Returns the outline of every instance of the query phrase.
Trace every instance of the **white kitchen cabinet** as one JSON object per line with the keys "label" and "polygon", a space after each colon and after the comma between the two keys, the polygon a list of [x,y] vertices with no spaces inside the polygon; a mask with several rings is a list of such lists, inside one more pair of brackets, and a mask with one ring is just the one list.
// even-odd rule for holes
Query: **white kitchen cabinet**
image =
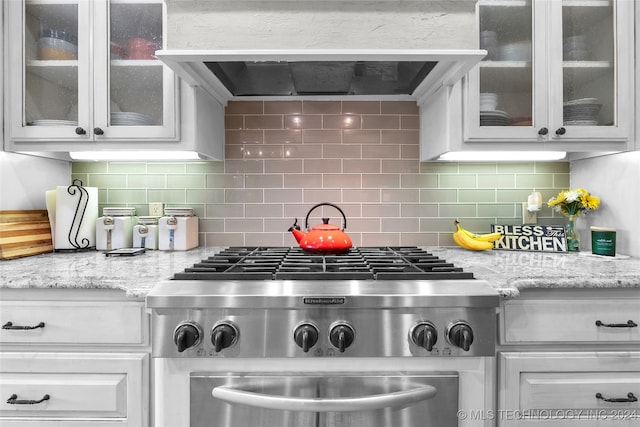
{"label": "white kitchen cabinet", "polygon": [[640,418],[640,352],[536,352],[532,353],[506,352],[499,355],[499,363],[501,367],[499,384],[500,390],[499,397],[498,426],[577,426],[581,427],[606,426],[629,427],[638,425]]}
{"label": "white kitchen cabinet", "polygon": [[523,291],[520,298],[502,301],[499,317],[499,364],[497,425],[501,427],[536,425],[585,427],[602,426],[628,427],[637,425],[640,420],[640,294],[636,288],[626,289],[547,289]]}
{"label": "white kitchen cabinet", "polygon": [[162,47],[165,4],[160,0],[121,1],[117,0],[72,1],[64,0],[26,0],[5,2],[5,27],[8,38],[5,112],[8,144],[6,149],[13,151],[62,151],[129,148],[133,145],[165,140],[177,142],[179,135],[177,80],[173,72],[155,58],[153,52]]}
{"label": "white kitchen cabinet", "polygon": [[0,344],[2,348],[0,357],[0,425],[21,427],[30,426],[82,427],[94,425],[140,427],[148,427],[150,373],[149,322],[143,301],[128,299],[120,291],[96,289],[0,289]]}
{"label": "white kitchen cabinet", "polygon": [[480,48],[486,49],[489,53],[458,87],[443,88],[441,92],[422,113],[422,160],[431,160],[448,151],[485,151],[489,150],[590,152],[624,151],[633,147],[634,123],[634,2],[626,0],[482,0],[477,3]]}

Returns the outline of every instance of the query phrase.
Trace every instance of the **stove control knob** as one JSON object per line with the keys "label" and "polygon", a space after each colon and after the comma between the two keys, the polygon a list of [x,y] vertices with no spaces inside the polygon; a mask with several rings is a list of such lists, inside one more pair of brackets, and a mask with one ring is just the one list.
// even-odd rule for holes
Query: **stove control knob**
{"label": "stove control knob", "polygon": [[296,327],[294,331],[294,340],[298,346],[302,348],[303,352],[307,353],[317,342],[319,337],[319,332],[317,327],[312,323],[307,322],[303,322]]}
{"label": "stove control knob", "polygon": [[340,321],[334,323],[330,328],[329,338],[332,345],[338,349],[341,353],[352,344],[355,338],[355,332],[352,326],[346,322]]}
{"label": "stove control knob", "polygon": [[416,345],[425,349],[430,352],[432,351],[433,347],[437,340],[437,331],[434,325],[430,322],[418,322],[412,329],[410,333],[410,340]]}
{"label": "stove control knob", "polygon": [[198,323],[191,321],[184,321],[179,324],[174,331],[173,338],[177,348],[178,352],[182,352],[190,348],[196,347],[201,341],[202,333],[202,329]]}
{"label": "stove control knob", "polygon": [[211,332],[211,341],[214,347],[215,352],[217,353],[232,346],[237,342],[239,334],[238,328],[233,322],[227,321],[220,321],[215,324]]}
{"label": "stove control knob", "polygon": [[458,321],[450,324],[447,330],[447,336],[450,343],[458,347],[463,349],[465,351],[469,351],[469,350],[474,338],[473,332],[469,324],[463,321]]}

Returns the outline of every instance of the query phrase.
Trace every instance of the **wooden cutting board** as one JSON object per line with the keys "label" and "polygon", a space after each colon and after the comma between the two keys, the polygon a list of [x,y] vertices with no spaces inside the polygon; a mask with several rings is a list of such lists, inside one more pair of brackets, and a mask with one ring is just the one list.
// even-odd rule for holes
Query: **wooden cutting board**
{"label": "wooden cutting board", "polygon": [[44,253],[52,252],[53,248],[50,224],[48,218],[47,210],[0,210],[0,260],[11,259]]}

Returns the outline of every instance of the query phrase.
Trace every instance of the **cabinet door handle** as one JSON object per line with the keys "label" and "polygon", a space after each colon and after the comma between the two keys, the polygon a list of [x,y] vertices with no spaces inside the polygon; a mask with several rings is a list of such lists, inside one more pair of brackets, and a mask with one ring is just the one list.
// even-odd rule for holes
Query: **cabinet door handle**
{"label": "cabinet door handle", "polygon": [[7,399],[7,404],[26,404],[30,405],[37,404],[41,403],[50,399],[50,395],[49,394],[45,394],[41,399],[37,400],[19,400],[17,394],[12,394],[8,400]]}
{"label": "cabinet door handle", "polygon": [[548,128],[544,127],[542,128],[538,131],[538,134],[542,136],[549,134],[548,133]]}
{"label": "cabinet door handle", "polygon": [[566,129],[563,127],[561,127],[557,129],[555,133],[557,134],[555,135],[564,135],[566,133]]}
{"label": "cabinet door handle", "polygon": [[599,320],[596,320],[595,325],[599,327],[602,326],[602,327],[617,328],[631,328],[638,327],[638,324],[636,323],[632,320],[628,320],[627,323],[623,323],[619,324],[612,323],[608,324],[603,322]]}
{"label": "cabinet door handle", "polygon": [[97,135],[103,135],[104,133],[104,132],[101,128],[97,127],[95,128],[94,129],[94,134]]}
{"label": "cabinet door handle", "polygon": [[86,133],[86,131],[81,127],[76,127],[75,129],[75,133],[79,135],[85,135]]}
{"label": "cabinet door handle", "polygon": [[606,402],[626,403],[629,402],[637,402],[638,398],[634,396],[632,392],[628,393],[626,398],[606,398],[600,393],[596,393],[595,397]]}
{"label": "cabinet door handle", "polygon": [[34,326],[29,326],[13,325],[12,321],[7,321],[2,327],[2,329],[13,330],[31,330],[45,327],[45,323],[41,322]]}

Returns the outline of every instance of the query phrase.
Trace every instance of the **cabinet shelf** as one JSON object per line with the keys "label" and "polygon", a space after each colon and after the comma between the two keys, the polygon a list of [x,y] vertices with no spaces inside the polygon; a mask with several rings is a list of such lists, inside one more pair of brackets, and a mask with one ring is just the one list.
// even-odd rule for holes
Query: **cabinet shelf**
{"label": "cabinet shelf", "polygon": [[[112,60],[111,63],[113,77],[119,79],[111,83],[118,87],[126,87],[136,82],[136,88],[139,88],[138,84],[143,81],[146,86],[152,87],[162,82],[162,63],[157,60]],[[27,62],[27,72],[37,76],[60,87],[73,91],[77,91],[78,81],[78,60],[31,60]]]}

